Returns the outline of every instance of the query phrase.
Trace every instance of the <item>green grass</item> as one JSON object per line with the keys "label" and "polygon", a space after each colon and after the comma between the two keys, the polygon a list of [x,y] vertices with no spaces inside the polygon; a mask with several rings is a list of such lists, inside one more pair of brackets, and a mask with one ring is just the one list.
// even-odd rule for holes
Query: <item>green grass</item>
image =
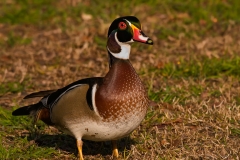
{"label": "green grass", "polygon": [[[109,19],[113,19],[117,16],[132,15],[136,15],[141,11],[133,10],[137,7],[142,6],[147,6],[146,11],[149,17],[152,15],[159,14],[172,18],[176,23],[168,25],[168,27],[164,27],[165,24],[159,21],[159,25],[154,26],[160,30],[160,33],[156,33],[160,39],[166,39],[168,36],[177,37],[182,33],[191,39],[194,34],[200,35],[207,34],[212,28],[216,22],[212,19],[216,18],[218,24],[226,24],[231,20],[239,23],[240,7],[239,1],[235,0],[224,1],[220,0],[214,1],[199,0],[193,1],[189,0],[184,2],[177,0],[176,1],[170,0],[156,1],[158,0],[142,1],[137,0],[129,1],[120,1],[122,2],[108,0],[103,3],[99,0],[95,0],[88,2],[79,3],[75,6],[54,0],[45,0],[33,1],[27,0],[19,1],[15,0],[11,3],[7,3],[7,1],[3,1],[0,7],[0,23],[7,24],[33,25],[44,28],[49,28],[51,24],[55,26],[61,26],[63,29],[68,27],[69,21],[80,23],[83,23],[80,15],[83,13],[91,14],[94,19],[100,18],[109,23]],[[22,38],[10,32],[8,35],[8,41],[0,40],[1,47],[6,43],[10,47],[17,45],[27,44],[31,43],[31,37],[26,38]],[[192,24],[199,26],[200,21],[204,21],[204,23],[200,30],[188,30],[182,25],[178,25],[179,22],[187,25]],[[100,38],[96,37],[95,42],[99,43]],[[181,18],[181,14],[185,14],[186,16]]]}
{"label": "green grass", "polygon": [[107,0],[103,2],[98,0],[92,0],[94,1],[80,3],[73,7],[70,5],[66,6],[59,4],[59,1],[53,0],[46,0],[32,1],[28,0],[18,1],[14,0],[13,3],[2,2],[0,14],[0,23],[19,24],[39,24],[43,23],[48,22],[53,19],[59,19],[59,22],[64,21],[66,22],[66,17],[71,17],[76,19],[80,18],[80,13],[85,12],[91,14],[95,17],[100,17],[104,19],[114,18],[117,15],[129,15],[133,14],[133,10],[136,6],[143,5],[147,5],[151,7],[148,14],[165,13],[176,15],[180,13],[188,13],[190,17],[186,22],[191,21],[197,22],[200,20],[205,20],[212,24],[211,17],[217,17],[218,21],[229,20],[229,19],[239,21],[240,7],[240,2],[236,0],[227,0],[229,1],[215,0],[217,1],[212,0],[208,1],[204,0],[199,0],[193,1],[189,0],[184,2],[179,0],[167,0],[159,1],[155,0],[145,1],[134,0],[130,2],[125,0],[120,3],[116,1]]}
{"label": "green grass", "polygon": [[233,58],[226,57],[218,58],[212,58],[210,59],[206,57],[200,57],[203,59],[195,60],[197,59],[187,60],[182,60],[180,59],[176,64],[172,63],[168,63],[164,65],[164,67],[159,69],[155,68],[152,68],[152,71],[165,77],[180,78],[186,78],[190,77],[197,78],[209,78],[209,79],[213,78],[217,78],[229,76],[233,76],[237,78],[240,78],[240,72],[239,68],[240,62],[240,57],[237,56]]}
{"label": "green grass", "polygon": [[235,0],[228,0],[224,1],[220,0],[208,0],[210,1],[204,0],[197,0],[193,1],[189,0],[185,1],[177,0],[165,0],[161,2],[166,6],[167,9],[174,12],[177,14],[179,13],[183,13],[187,12],[191,18],[190,19],[197,22],[200,20],[205,20],[209,22],[212,22],[211,17],[214,17],[218,19],[218,21],[229,20],[235,20],[239,22],[239,20],[240,20],[238,15],[240,14],[240,2]]}
{"label": "green grass", "polygon": [[[30,39],[32,38],[23,38],[20,36],[16,35],[12,32],[11,31],[8,35],[7,39],[6,44],[8,47],[12,47],[16,45],[25,45],[30,44],[32,40]],[[0,45],[4,46],[5,45],[4,42],[0,42]]]}
{"label": "green grass", "polygon": [[231,129],[231,134],[236,136],[240,137],[240,129],[238,128],[231,128],[230,131]]}
{"label": "green grass", "polygon": [[[58,154],[54,147],[47,147],[49,148],[44,147],[40,147],[35,144],[30,142],[32,138],[36,138],[36,134],[32,123],[29,118],[30,117],[15,117],[11,115],[11,111],[4,109],[0,107],[0,126],[1,124],[0,133],[0,137],[1,141],[0,146],[0,159],[23,159],[50,158]],[[44,126],[42,123],[38,123],[38,128],[40,129],[44,129],[45,124]],[[12,142],[13,138],[14,140],[12,144]]]}
{"label": "green grass", "polygon": [[4,83],[0,84],[0,95],[3,95],[7,93],[16,93],[24,91],[26,88],[29,88],[29,85],[28,87],[27,82],[20,83],[18,82],[7,82],[9,83]]}
{"label": "green grass", "polygon": [[42,23],[38,21],[43,21],[47,22],[47,21],[55,16],[61,12],[54,8],[54,2],[56,3],[56,1],[50,1],[45,0],[33,1],[26,0],[18,1],[14,0],[12,4],[4,3],[4,1],[1,7],[1,11],[0,22],[4,23],[15,24],[31,24]]}
{"label": "green grass", "polygon": [[[181,104],[187,104],[189,99],[192,99],[193,97],[197,98],[199,102],[202,101],[201,97],[206,91],[210,97],[219,98],[224,95],[219,89],[224,86],[213,87],[213,83],[217,83],[221,84],[221,81],[224,81],[231,77],[231,78],[236,80],[236,81],[240,79],[240,71],[239,69],[240,57],[237,56],[229,59],[225,58],[215,58],[209,59],[203,56],[201,60],[193,60],[187,61],[181,60],[175,64],[171,63],[165,64],[163,68],[150,68],[147,72],[149,75],[154,74],[156,79],[161,78],[165,85],[159,88],[152,86],[154,84],[150,84],[149,93],[150,98],[154,101],[160,101],[172,104],[176,100]],[[239,99],[237,95],[232,101],[239,103]],[[191,81],[184,85],[182,80]],[[202,83],[203,79],[204,81],[204,86]],[[175,84],[179,84],[179,86],[173,85]],[[228,82],[230,86],[232,84]]]}

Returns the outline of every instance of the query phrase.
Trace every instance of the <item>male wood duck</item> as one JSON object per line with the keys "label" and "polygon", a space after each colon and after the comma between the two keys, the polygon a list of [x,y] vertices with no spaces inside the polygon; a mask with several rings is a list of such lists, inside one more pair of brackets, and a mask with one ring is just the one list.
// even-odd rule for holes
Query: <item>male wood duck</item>
{"label": "male wood duck", "polygon": [[109,56],[109,70],[105,77],[95,77],[78,80],[60,89],[56,90],[41,91],[27,95],[24,99],[39,97],[43,97],[38,103],[31,105],[22,107],[12,112],[12,115],[16,116],[23,115],[30,115],[34,117],[35,122],[40,119],[48,125],[52,125],[69,134],[76,138],[80,159],[83,160],[82,147],[83,144],[82,139],[94,141],[106,141],[111,140],[113,145],[113,156],[118,157],[118,151],[116,141],[121,138],[125,137],[138,127],[145,116],[149,102],[147,94],[144,86],[129,60],[130,50],[131,48],[130,43],[135,42],[139,42],[152,45],[153,41],[142,32],[142,27],[139,20],[133,16],[127,16],[115,19],[112,23],[108,31],[107,49]]}

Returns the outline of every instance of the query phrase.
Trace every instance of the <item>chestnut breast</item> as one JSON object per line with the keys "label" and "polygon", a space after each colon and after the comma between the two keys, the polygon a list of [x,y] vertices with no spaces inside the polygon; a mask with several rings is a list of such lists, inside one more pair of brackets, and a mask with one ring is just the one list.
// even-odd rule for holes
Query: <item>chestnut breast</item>
{"label": "chestnut breast", "polygon": [[125,115],[129,115],[128,113],[134,112],[138,112],[144,114],[145,114],[147,109],[148,103],[148,98],[144,87],[139,77],[132,66],[129,60],[118,60],[113,63],[108,73],[105,77],[103,83],[98,88],[95,96],[96,106],[100,115],[107,121],[119,120],[122,118],[126,118]]}

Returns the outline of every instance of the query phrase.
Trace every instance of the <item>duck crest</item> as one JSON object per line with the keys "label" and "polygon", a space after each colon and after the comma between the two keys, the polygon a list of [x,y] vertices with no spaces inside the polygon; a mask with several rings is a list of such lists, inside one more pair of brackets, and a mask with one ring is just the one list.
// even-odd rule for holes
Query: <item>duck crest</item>
{"label": "duck crest", "polygon": [[113,64],[103,81],[103,82],[99,87],[96,92],[95,99],[97,106],[98,112],[105,121],[117,121],[123,119],[127,119],[130,113],[131,115],[140,114],[145,114],[147,109],[148,103],[148,98],[144,87],[139,77],[132,66],[129,60],[115,59]]}

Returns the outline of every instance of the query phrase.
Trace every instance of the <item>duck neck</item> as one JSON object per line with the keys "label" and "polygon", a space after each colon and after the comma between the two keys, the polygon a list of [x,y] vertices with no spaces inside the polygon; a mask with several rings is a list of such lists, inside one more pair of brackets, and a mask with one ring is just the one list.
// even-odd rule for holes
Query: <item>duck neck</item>
{"label": "duck neck", "polygon": [[112,67],[116,62],[121,61],[129,61],[129,59],[120,59],[115,57],[110,53],[108,51],[109,63],[109,69],[112,68]]}
{"label": "duck neck", "polygon": [[[136,103],[136,106],[141,106],[143,98],[145,102],[146,93],[143,85],[140,79],[135,70],[128,59],[119,59],[115,57],[110,54],[110,67],[109,71],[103,79],[103,82],[98,87],[95,95],[95,99],[96,107],[100,116],[106,120],[113,119],[117,119],[120,113],[124,112],[129,113],[134,110],[135,105],[131,105]],[[136,108],[137,111],[141,110],[141,108]]]}
{"label": "duck neck", "polygon": [[119,42],[117,38],[117,32],[113,32],[109,37],[107,43],[107,48],[109,55],[109,68],[110,66],[110,69],[114,62],[115,62],[120,59],[124,60],[128,60],[129,58],[130,53],[131,49],[131,46],[129,44],[125,43]]}

